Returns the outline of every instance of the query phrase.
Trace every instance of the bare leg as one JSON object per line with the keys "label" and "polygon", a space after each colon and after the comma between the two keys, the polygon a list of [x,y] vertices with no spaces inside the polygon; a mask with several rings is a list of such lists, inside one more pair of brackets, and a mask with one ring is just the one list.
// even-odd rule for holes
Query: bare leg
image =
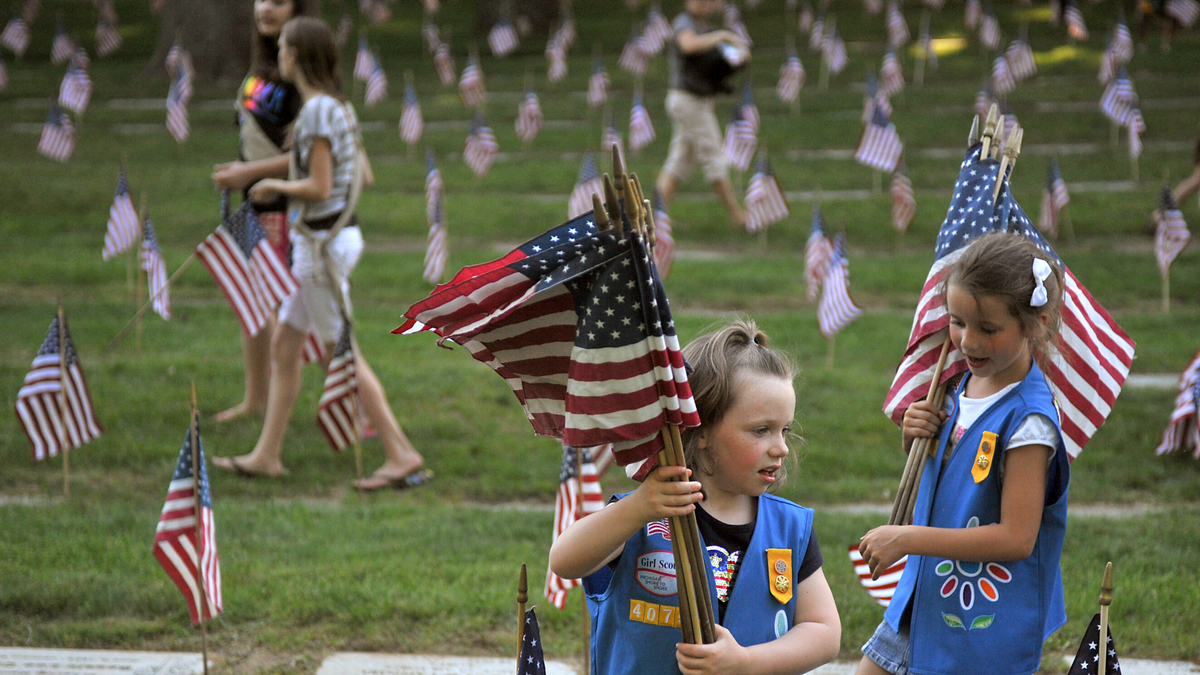
{"label": "bare leg", "polygon": [[369,477],[354,485],[359,488],[368,490],[386,487],[390,479],[405,477],[425,465],[423,458],[414,448],[400,427],[388,403],[381,384],[355,343],[355,372],[358,384],[359,394],[365,415],[377,431],[386,455],[384,464]]}
{"label": "bare leg", "polygon": [[1174,190],[1174,197],[1177,204],[1181,204],[1185,200],[1193,193],[1200,189],[1200,166],[1197,166],[1191,175],[1180,183]]}
{"label": "bare leg", "polygon": [[672,173],[666,172],[661,172],[656,181],[656,190],[662,198],[665,207],[669,206],[672,201],[679,183],[679,178]]}
{"label": "bare leg", "polygon": [[733,187],[728,178],[724,178],[712,181],[712,185],[713,189],[728,212],[730,217],[730,222],[733,227],[740,229],[744,229],[745,225],[745,214],[742,208],[739,204],[733,191]]}
{"label": "bare leg", "polygon": [[860,662],[855,672],[855,675],[889,675],[889,673],[865,655]]}
{"label": "bare leg", "polygon": [[271,314],[266,325],[255,336],[248,336],[242,331],[241,336],[244,358],[245,392],[243,401],[231,408],[221,412],[215,416],[216,421],[221,422],[233,420],[250,413],[263,413],[267,406],[270,371],[270,354],[271,342],[275,327],[275,318]]}

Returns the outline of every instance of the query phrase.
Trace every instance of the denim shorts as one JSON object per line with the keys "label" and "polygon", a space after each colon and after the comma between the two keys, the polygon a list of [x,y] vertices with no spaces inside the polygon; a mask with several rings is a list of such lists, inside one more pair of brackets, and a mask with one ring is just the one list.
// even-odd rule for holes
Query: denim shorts
{"label": "denim shorts", "polygon": [[875,633],[861,649],[865,656],[885,670],[896,675],[908,675],[909,655],[909,648],[908,625],[902,625],[901,632],[894,631],[886,620],[881,622]]}

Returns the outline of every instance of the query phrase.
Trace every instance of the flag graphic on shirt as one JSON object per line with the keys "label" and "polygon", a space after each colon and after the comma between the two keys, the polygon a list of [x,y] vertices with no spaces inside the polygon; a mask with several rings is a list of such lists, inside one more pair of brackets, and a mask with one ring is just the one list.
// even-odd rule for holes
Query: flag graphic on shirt
{"label": "flag graphic on shirt", "polygon": [[916,209],[915,198],[912,183],[905,164],[902,159],[893,174],[891,187],[892,207],[892,223],[896,230],[902,233],[906,232],[914,217]]}
{"label": "flag graphic on shirt", "polygon": [[102,257],[106,261],[127,250],[136,243],[139,226],[139,218],[134,208],[127,179],[124,170],[120,170],[113,203],[110,208]]}
{"label": "flag graphic on shirt", "polygon": [[[64,317],[62,328],[62,341],[59,335],[59,319],[55,316],[17,395],[16,414],[31,444],[32,457],[35,461],[58,455],[64,444],[70,449],[76,448],[100,436],[104,431],[97,421],[85,376]],[[62,358],[64,348],[66,357]]]}
{"label": "flag graphic on shirt", "polygon": [[98,23],[95,33],[96,47],[96,52],[99,57],[103,58],[111,54],[117,50],[122,43],[122,38],[110,21],[102,19]]}
{"label": "flag graphic on shirt", "polygon": [[789,49],[789,55],[781,67],[779,78],[776,88],[777,96],[783,101],[789,103],[795,103],[806,79],[806,73],[800,60],[793,49]]}
{"label": "flag graphic on shirt", "polygon": [[849,267],[845,252],[844,236],[839,235],[832,248],[833,252],[827,265],[825,278],[822,284],[821,298],[818,307],[818,324],[822,335],[828,338],[835,335],[861,315],[862,310],[854,304],[848,290],[848,279]]}
{"label": "flag graphic on shirt", "polygon": [[482,71],[475,59],[471,57],[459,80],[459,92],[464,105],[469,108],[477,108],[482,105],[486,97],[486,93]]}
{"label": "flag graphic on shirt", "polygon": [[1157,224],[1155,242],[1155,252],[1160,273],[1164,278],[1168,276],[1171,264],[1181,251],[1186,247],[1190,240],[1190,234],[1180,209],[1174,198],[1170,186],[1164,186],[1159,210],[1155,214],[1155,219]]}
{"label": "flag graphic on shirt", "polygon": [[374,66],[366,82],[364,104],[367,107],[372,107],[385,100],[386,100],[388,91],[388,82],[386,74],[378,58],[374,58]]}
{"label": "flag graphic on shirt", "polygon": [[356,422],[361,408],[357,384],[351,322],[343,318],[342,329],[327,370],[323,391],[318,406],[317,423],[335,452],[339,452],[359,440],[360,432]]}
{"label": "flag graphic on shirt", "polygon": [[408,146],[416,145],[420,140],[423,134],[423,118],[420,106],[413,88],[411,84],[406,84],[405,91],[405,98],[402,108],[399,130],[400,137]]}
{"label": "flag graphic on shirt", "polygon": [[1168,425],[1164,431],[1161,442],[1155,450],[1156,455],[1179,450],[1191,449],[1195,457],[1200,458],[1200,427],[1197,423],[1200,406],[1200,352],[1197,353],[1181,373],[1178,391]]}
{"label": "flag graphic on shirt", "polygon": [[644,105],[640,94],[635,95],[630,117],[629,138],[630,148],[635,152],[639,151],[653,141],[655,137],[655,131],[648,112]]}
{"label": "flag graphic on shirt", "polygon": [[[991,202],[999,164],[995,159],[979,160],[981,145],[975,145],[964,159],[945,221],[941,228],[935,250],[936,257],[920,295],[906,350],[885,400],[884,411],[898,425],[907,407],[926,392],[946,334],[949,319],[945,309],[943,282],[955,260],[971,241],[991,231],[1008,231],[1027,237],[1056,262],[1058,257],[1034,227],[1003,184],[995,206]],[[1064,287],[1059,351],[1051,356],[1048,374],[1060,412],[1063,441],[1071,458],[1076,457],[1108,415],[1127,376],[1133,357],[1134,343],[1064,265]],[[942,374],[942,383],[968,369],[962,355],[952,346]]]}
{"label": "flag graphic on shirt", "polygon": [[[1107,626],[1108,630],[1106,640],[1102,641],[1100,637],[1100,614],[1096,613],[1093,617],[1082,639],[1076,656],[1067,675],[1120,675],[1122,671],[1120,666],[1114,641],[1112,637],[1111,626]],[[1099,649],[1106,650],[1105,673],[1097,674],[1099,663]]]}
{"label": "flag graphic on shirt", "polygon": [[730,120],[726,126],[723,150],[730,163],[740,171],[746,171],[749,167],[757,148],[757,136],[750,122],[746,120],[740,106],[735,106],[731,111]]}
{"label": "flag graphic on shirt", "polygon": [[817,300],[821,285],[826,276],[828,265],[833,252],[832,245],[825,232],[819,206],[814,206],[810,234],[805,246],[805,269],[806,295],[809,301]]}
{"label": "flag graphic on shirt", "polygon": [[517,33],[511,21],[506,17],[502,17],[493,27],[488,36],[487,41],[494,56],[502,58],[517,49],[519,43]]}
{"label": "flag graphic on shirt", "polygon": [[75,45],[66,31],[61,21],[57,25],[55,37],[52,44],[51,53],[51,62],[56,65],[60,65],[70,59],[75,50]]}
{"label": "flag graphic on shirt", "polygon": [[18,16],[14,16],[6,25],[2,32],[0,32],[0,43],[7,47],[18,57],[22,56],[28,47],[30,40],[30,34],[26,21]]}
{"label": "flag graphic on shirt", "polygon": [[765,153],[763,153],[759,159],[755,174],[751,178],[745,195],[746,229],[751,233],[759,231],[774,223],[784,220],[791,212]]}
{"label": "flag graphic on shirt", "polygon": [[525,613],[525,622],[517,665],[517,675],[546,675],[543,647],[540,637],[540,633],[534,607],[530,607]]}
{"label": "flag graphic on shirt", "polygon": [[537,93],[531,89],[526,94],[520,105],[515,123],[515,130],[519,139],[526,143],[530,143],[536,138],[543,124],[543,115]]}
{"label": "flag graphic on shirt", "polygon": [[79,115],[84,113],[90,101],[93,88],[90,78],[85,69],[69,66],[61,83],[58,101],[59,105]]}
{"label": "flag graphic on shirt", "polygon": [[859,550],[859,543],[849,545],[849,557],[855,572],[864,588],[867,592],[876,602],[885,607],[889,605],[907,562],[907,555],[883,571],[878,580],[872,580],[869,566],[863,559]]}
{"label": "flag graphic on shirt", "polygon": [[[536,433],[557,438],[574,447],[591,447],[613,442],[617,462],[623,466],[654,456],[663,446],[660,432],[667,423],[693,427],[699,423],[669,305],[643,235],[623,228],[597,231],[591,212],[551,229],[498,260],[466,268],[406,312],[407,322],[392,332],[408,334],[428,330],[467,348],[473,357],[495,369],[511,386]],[[644,462],[635,478],[641,480],[654,468],[655,462]]]}
{"label": "flag graphic on shirt", "polygon": [[[579,519],[596,512],[605,507],[599,476],[611,465],[613,458],[611,444],[597,448],[575,448],[564,445],[560,478],[556,494],[554,527],[552,542]],[[569,590],[582,584],[579,579],[563,579],[548,568],[544,594],[548,601],[560,610],[564,608]]]}
{"label": "flag graphic on shirt", "polygon": [[171,316],[168,280],[165,262],[151,222],[148,217],[145,222],[140,255],[140,267],[147,274],[148,291],[153,302],[153,310],[164,319],[169,320]]}
{"label": "flag graphic on shirt", "polygon": [[910,33],[906,22],[900,10],[898,2],[894,0],[889,0],[887,7],[887,19],[888,43],[889,47],[893,49],[901,47],[909,42],[910,38]]}
{"label": "flag graphic on shirt", "polygon": [[465,145],[464,160],[476,175],[481,178],[487,175],[498,151],[498,146],[494,134],[484,119],[481,112],[477,112],[469,130]]}
{"label": "flag graphic on shirt", "polygon": [[37,149],[39,153],[46,157],[63,163],[67,162],[73,153],[75,146],[75,134],[73,125],[68,115],[56,105],[52,105],[43,128]]}
{"label": "flag graphic on shirt", "polygon": [[887,52],[883,59],[880,74],[880,91],[884,97],[891,97],[903,90],[905,83],[901,67],[898,60],[893,52]]}
{"label": "flag graphic on shirt", "polygon": [[653,249],[655,260],[661,279],[667,278],[673,262],[675,247],[673,236],[673,222],[668,213],[665,201],[660,193],[655,191],[653,199],[653,211],[652,216],[655,234],[655,243]]}
{"label": "flag graphic on shirt", "polygon": [[855,154],[855,160],[859,163],[883,172],[890,172],[894,170],[902,152],[902,144],[894,126],[880,108],[876,107],[871,120],[865,127],[858,147]]}
{"label": "flag graphic on shirt", "polygon": [[594,60],[592,73],[589,79],[588,96],[588,103],[591,108],[595,109],[604,105],[608,98],[608,94],[610,86],[610,81],[607,73],[598,56]]}
{"label": "flag graphic on shirt", "polygon": [[1065,182],[1062,177],[1056,160],[1052,158],[1049,163],[1046,187],[1044,191],[1038,224],[1038,228],[1052,238],[1058,238],[1058,225],[1061,211],[1070,201]]}
{"label": "flag graphic on shirt", "polygon": [[211,495],[197,413],[193,423],[198,467],[193,464],[193,428],[187,430],[154,537],[154,556],[185,597],[193,624],[200,623],[202,606],[207,620],[223,613],[220,564],[216,541]]}
{"label": "flag graphic on shirt", "polygon": [[574,219],[593,209],[592,194],[603,195],[603,188],[602,181],[594,155],[589,149],[584,155],[577,181],[569,199],[568,210],[568,219]]}

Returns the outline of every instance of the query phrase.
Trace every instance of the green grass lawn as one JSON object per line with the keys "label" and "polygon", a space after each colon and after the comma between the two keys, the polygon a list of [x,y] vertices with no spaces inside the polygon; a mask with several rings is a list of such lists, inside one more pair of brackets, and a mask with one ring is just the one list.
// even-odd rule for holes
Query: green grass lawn
{"label": "green grass lawn", "polygon": [[[427,123],[426,138],[445,177],[452,269],[490,259],[562,220],[583,150],[599,145],[602,121],[584,102],[592,44],[600,44],[613,82],[613,114],[624,132],[634,83],[614,62],[633,17],[617,2],[576,3],[581,36],[563,83],[545,83],[544,37],[527,38],[513,58],[482,61],[492,95],[487,112],[504,154],[485,179],[476,179],[460,159],[468,114],[453,91],[436,84],[420,40],[417,3],[397,3],[395,19],[367,32],[392,80],[391,101],[361,113],[378,183],[360,203],[368,249],[353,279],[358,336],[405,430],[439,477],[416,493],[354,496],[352,453],[332,454],[313,422],[323,374],[309,368],[285,444],[286,480],[252,481],[212,474],[227,613],[212,625],[212,646],[240,672],[314,670],[321,655],[337,649],[503,655],[512,653],[516,570],[526,562],[550,658],[581,655],[579,596],[560,613],[540,599],[561,450],[554,440],[534,437],[508,386],[460,349],[437,349],[431,336],[391,336],[407,307],[430,292],[421,275],[425,240],[423,151],[410,154],[396,134],[404,70],[413,70]],[[172,287],[173,320],[143,319],[140,344],[132,332],[110,350],[106,346],[136,310],[126,259],[102,262],[103,230],[120,162],[127,162],[134,195],[145,198],[169,267],[174,271],[218,222],[210,168],[237,153],[228,101],[237,83],[198,82],[189,142],[177,146],[164,131],[133,134],[126,125],[162,125],[165,113],[111,102],[166,97],[166,75],[143,72],[157,29],[143,2],[118,1],[125,44],[115,57],[93,64],[96,92],[71,163],[60,166],[36,155],[36,132],[63,70],[47,63],[52,9],[91,10],[84,0],[46,2],[30,53],[7,64],[11,83],[0,95],[0,234],[0,393],[9,409],[61,298],[106,434],[71,454],[71,498],[63,501],[60,459],[34,464],[14,415],[0,420],[0,645],[197,650],[182,599],[150,554],[154,528],[187,421],[189,383],[197,384],[208,456],[246,453],[258,437],[257,419],[215,425],[210,415],[239,401],[243,389],[237,323],[212,279],[196,264]],[[879,410],[904,344],[959,161],[924,150],[964,148],[972,101],[992,59],[962,27],[961,10],[954,3],[931,19],[935,36],[968,40],[893,102],[918,200],[918,217],[903,239],[892,230],[887,192],[866,199],[824,198],[819,205],[830,227],[845,229],[850,246],[851,290],[866,313],[837,337],[833,370],[801,277],[812,201],[793,201],[791,218],[754,238],[732,229],[699,176],[687,183],[672,209],[679,255],[666,285],[684,342],[732,315],[752,316],[799,364],[797,470],[780,494],[818,509],[817,529],[844,624],[842,658],[852,658],[882,615],[853,577],[844,550],[883,518],[837,508],[847,504],[889,504],[903,466],[897,430]],[[1187,455],[1154,456],[1175,392],[1126,388],[1107,422],[1072,467],[1071,504],[1149,505],[1159,510],[1125,519],[1072,517],[1063,558],[1070,622],[1047,643],[1047,656],[1073,651],[1092,612],[1104,562],[1114,560],[1118,580],[1112,620],[1122,656],[1200,660],[1200,643],[1189,621],[1199,614],[1200,464]],[[1138,182],[1117,191],[1075,190],[1068,210],[1078,240],[1055,244],[1062,259],[1139,344],[1133,373],[1178,373],[1200,346],[1200,256],[1186,249],[1171,270],[1171,314],[1160,312],[1160,281],[1147,228],[1165,178],[1174,183],[1188,172],[1200,108],[1200,37],[1184,31],[1165,55],[1154,38],[1130,65],[1148,127]],[[864,15],[857,0],[832,3],[852,58],[847,71],[818,92],[816,54],[800,49],[809,77],[796,112],[772,94],[788,30],[780,1],[771,0],[745,17],[756,43],[752,83],[764,124],[760,137],[787,192],[871,190],[871,171],[813,151],[853,150],[861,130],[862,81],[883,55],[883,18]],[[1095,75],[1114,10],[1083,2],[1092,40],[1067,46],[1044,8],[997,7],[1006,37],[1026,23],[1040,71],[1008,98],[1027,134],[1011,187],[1029,214],[1036,217],[1048,160],[1055,152],[1069,184],[1130,181],[1125,144],[1112,148]],[[659,139],[627,163],[649,185],[665,157],[670,129],[661,104],[666,64],[658,58],[644,84]],[[528,148],[517,142],[512,126],[527,71],[535,79],[550,124]],[[451,1],[438,21],[454,35],[458,68],[464,66],[472,8]],[[616,470],[603,480],[607,493],[632,489]],[[378,443],[363,446],[368,470],[381,461]],[[910,30],[919,27],[918,3],[907,3]],[[1200,212],[1191,199],[1182,210],[1195,228]],[[243,657],[256,650],[280,656],[266,663]],[[1046,658],[1047,672],[1063,672],[1056,658]]]}

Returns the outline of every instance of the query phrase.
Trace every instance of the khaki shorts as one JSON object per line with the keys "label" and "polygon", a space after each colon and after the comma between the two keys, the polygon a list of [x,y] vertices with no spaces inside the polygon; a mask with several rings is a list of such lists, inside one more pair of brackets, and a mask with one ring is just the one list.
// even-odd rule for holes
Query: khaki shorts
{"label": "khaki shorts", "polygon": [[708,97],[699,97],[680,89],[670,89],[667,94],[665,107],[672,124],[672,135],[667,159],[662,171],[672,174],[682,181],[687,179],[695,164],[700,164],[709,182],[728,179],[728,160],[723,152],[721,134],[715,113],[715,99]]}
{"label": "khaki shorts", "polygon": [[[330,231],[318,231],[313,242],[292,229],[293,257],[292,271],[300,285],[299,290],[284,300],[280,307],[278,319],[302,333],[316,335],[323,344],[337,343],[342,327],[341,309],[329,280],[330,276],[314,245],[327,237]],[[347,293],[349,289],[348,278],[358,261],[364,246],[360,227],[347,225],[329,245],[336,278],[341,280],[341,293]]]}

